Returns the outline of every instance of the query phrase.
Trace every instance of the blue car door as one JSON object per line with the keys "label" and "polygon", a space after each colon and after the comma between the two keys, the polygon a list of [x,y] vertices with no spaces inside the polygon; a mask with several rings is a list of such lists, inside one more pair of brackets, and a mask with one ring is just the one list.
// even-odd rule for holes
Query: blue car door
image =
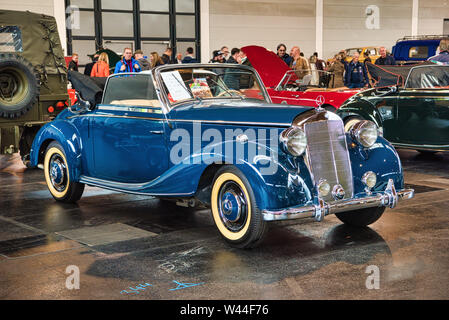
{"label": "blue car door", "polygon": [[[122,77],[110,78],[103,99],[103,104],[99,105],[92,115],[90,124],[92,135],[91,141],[92,145],[94,166],[94,178],[127,183],[139,183],[148,182],[158,177],[168,169],[168,155],[165,134],[167,127],[167,122],[155,93],[151,92],[153,88],[148,88],[148,83],[139,83],[144,78],[151,80],[148,76],[134,76],[127,79]],[[123,91],[119,92],[108,93],[109,90],[116,90],[117,85]],[[139,85],[141,90],[146,92],[139,92]]]}

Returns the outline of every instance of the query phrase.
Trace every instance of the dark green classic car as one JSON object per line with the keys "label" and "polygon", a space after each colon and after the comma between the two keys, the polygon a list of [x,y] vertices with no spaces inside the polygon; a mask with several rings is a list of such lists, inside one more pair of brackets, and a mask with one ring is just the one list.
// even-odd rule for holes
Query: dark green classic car
{"label": "dark green classic car", "polygon": [[408,66],[376,66],[368,63],[368,69],[375,84],[374,88],[359,93],[348,100],[339,109],[337,113],[344,121],[346,130],[350,129],[355,123],[362,119],[375,122],[380,133],[396,147],[401,148],[415,149],[421,152],[449,151],[449,66],[430,63],[425,63],[420,65]]}

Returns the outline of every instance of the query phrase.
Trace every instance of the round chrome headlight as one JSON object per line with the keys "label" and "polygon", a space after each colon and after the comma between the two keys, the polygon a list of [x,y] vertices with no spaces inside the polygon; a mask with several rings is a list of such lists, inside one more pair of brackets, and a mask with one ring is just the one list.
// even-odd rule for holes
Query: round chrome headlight
{"label": "round chrome headlight", "polygon": [[280,137],[280,141],[284,148],[287,152],[294,156],[301,156],[305,152],[307,145],[307,139],[305,134],[303,130],[297,127],[292,127],[283,131]]}
{"label": "round chrome headlight", "polygon": [[365,173],[362,178],[362,182],[365,184],[368,189],[373,189],[377,182],[377,178],[375,173],[371,171],[369,171]]}
{"label": "round chrome headlight", "polygon": [[350,133],[353,138],[364,147],[368,148],[374,145],[377,140],[378,136],[378,130],[376,125],[374,122],[366,120],[361,120],[353,125],[350,130]]}

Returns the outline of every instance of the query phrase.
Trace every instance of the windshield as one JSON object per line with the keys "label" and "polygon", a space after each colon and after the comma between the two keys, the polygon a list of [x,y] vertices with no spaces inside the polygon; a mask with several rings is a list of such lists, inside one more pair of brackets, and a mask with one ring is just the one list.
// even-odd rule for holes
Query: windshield
{"label": "windshield", "polygon": [[266,94],[265,89],[254,72],[250,70],[238,67],[210,66],[195,67],[179,66],[179,67],[161,71],[161,77],[164,91],[169,101],[172,105],[180,102],[197,99],[230,99],[257,100],[265,102],[269,102],[269,98]]}
{"label": "windshield", "polygon": [[449,89],[449,66],[440,66],[436,65],[434,66],[416,67],[411,70],[406,84],[406,88],[422,89],[441,88],[445,88]]}
{"label": "windshield", "polygon": [[294,91],[302,91],[319,88],[326,88],[333,87],[334,75],[333,73],[315,69],[310,70],[293,70],[287,71],[280,83],[277,90]]}
{"label": "windshield", "polygon": [[151,107],[155,107],[160,108],[161,106],[156,93],[152,79],[150,74],[140,73],[135,73],[133,74],[118,74],[109,78],[104,92],[102,104],[113,105],[128,106]]}
{"label": "windshield", "polygon": [[20,29],[16,26],[0,26],[0,52],[23,52],[22,42],[22,38]]}

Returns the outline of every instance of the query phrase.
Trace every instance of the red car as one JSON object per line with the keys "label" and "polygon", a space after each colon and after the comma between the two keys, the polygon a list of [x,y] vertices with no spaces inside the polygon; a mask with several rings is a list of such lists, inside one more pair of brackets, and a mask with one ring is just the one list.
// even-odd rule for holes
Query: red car
{"label": "red car", "polygon": [[273,52],[259,46],[246,46],[241,49],[246,55],[252,66],[257,70],[263,81],[273,102],[286,104],[317,107],[320,106],[330,111],[335,111],[348,99],[360,91],[359,89],[337,88],[327,88],[327,84],[332,82],[332,74],[321,71],[313,71],[311,75],[302,78],[298,77],[297,71],[291,70],[284,61]]}

